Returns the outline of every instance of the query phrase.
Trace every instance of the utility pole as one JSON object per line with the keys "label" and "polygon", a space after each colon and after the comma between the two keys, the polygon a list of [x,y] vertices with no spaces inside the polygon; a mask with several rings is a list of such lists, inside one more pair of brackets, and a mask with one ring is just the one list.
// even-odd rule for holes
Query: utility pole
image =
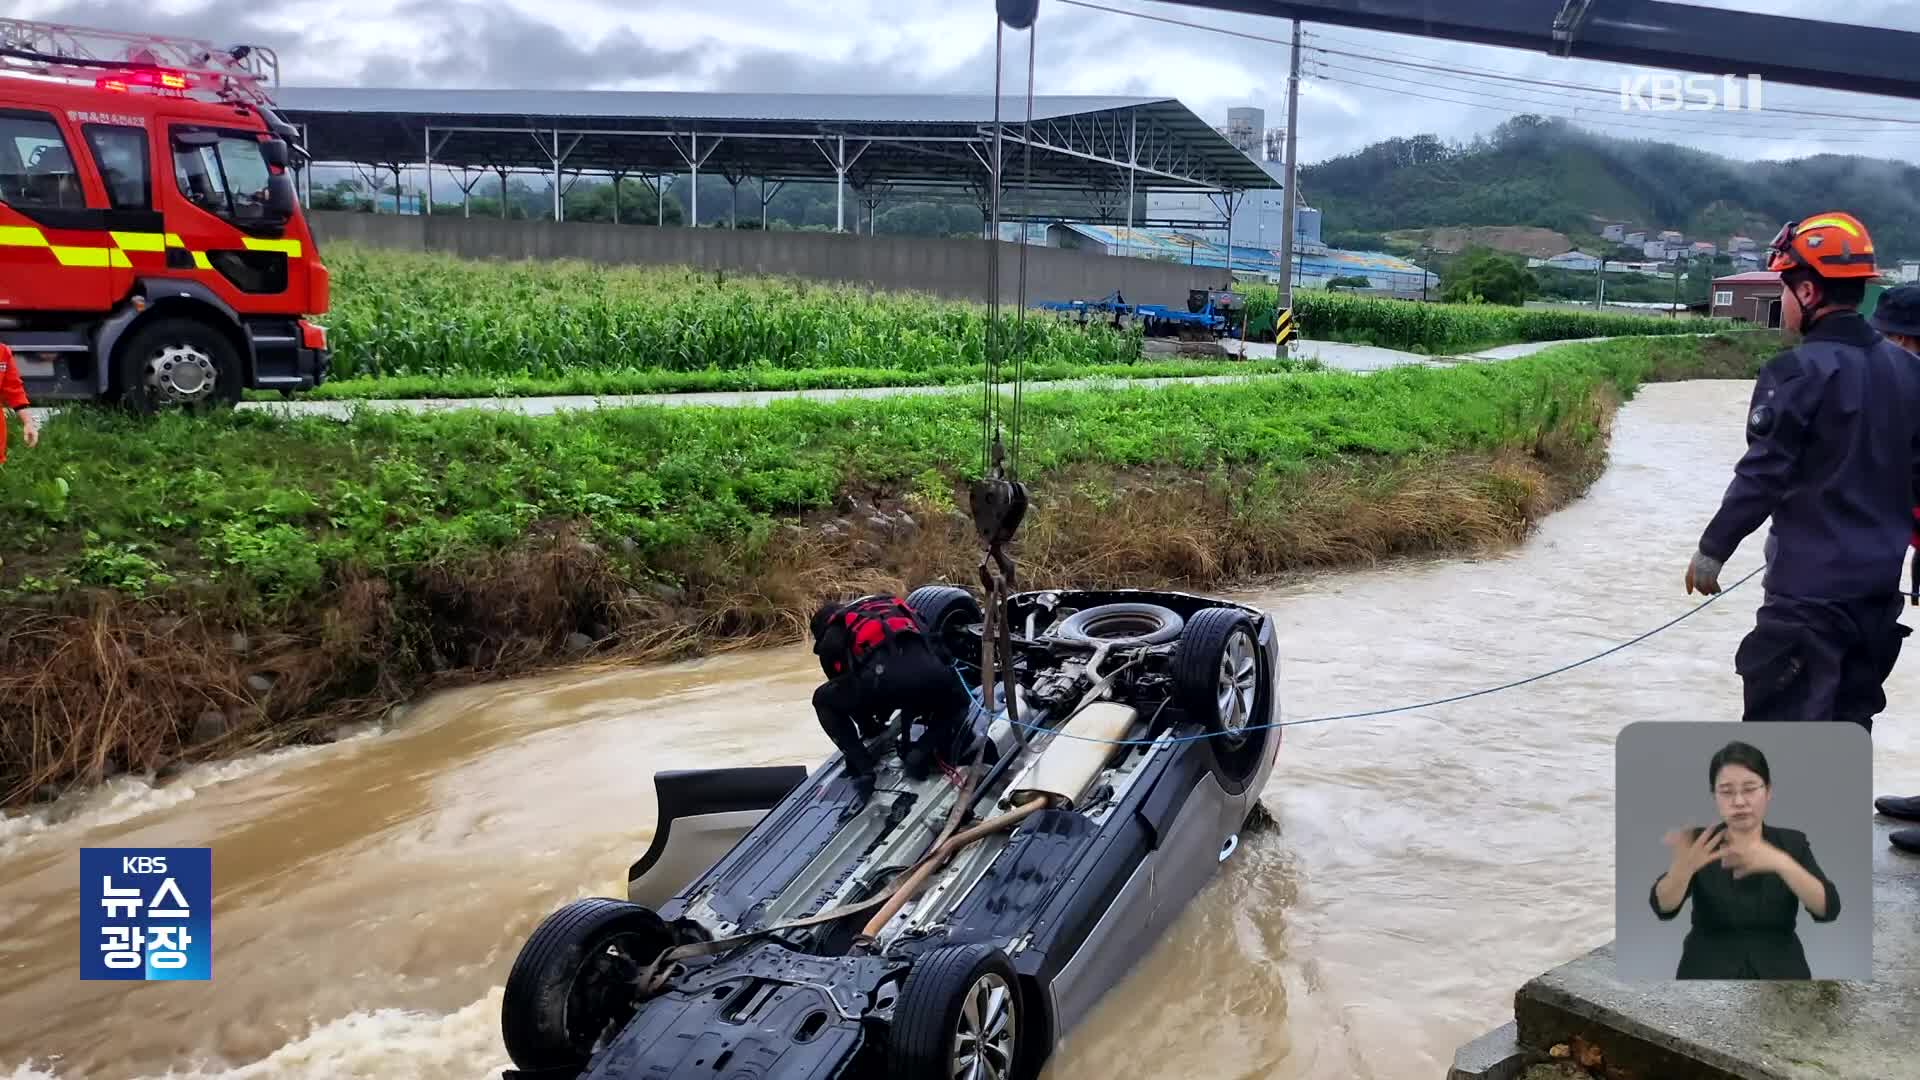
{"label": "utility pole", "polygon": [[1596,269],[1596,309],[1604,306],[1604,281],[1605,255],[1603,251]]}
{"label": "utility pole", "polygon": [[[1279,311],[1284,312],[1291,310],[1293,296],[1295,221],[1297,214],[1296,186],[1298,97],[1301,51],[1301,24],[1296,18],[1292,23],[1292,40],[1287,112],[1281,249],[1282,279],[1279,288]],[[1290,342],[1280,345],[1276,355],[1283,357],[1290,355]]]}

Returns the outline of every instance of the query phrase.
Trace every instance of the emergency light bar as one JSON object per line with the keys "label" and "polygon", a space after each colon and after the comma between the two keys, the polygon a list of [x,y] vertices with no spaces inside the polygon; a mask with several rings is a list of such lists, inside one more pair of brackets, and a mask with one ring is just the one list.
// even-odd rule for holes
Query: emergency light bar
{"label": "emergency light bar", "polygon": [[195,84],[188,75],[181,72],[158,68],[130,70],[120,75],[102,77],[96,80],[96,86],[100,89],[119,92],[128,92],[134,87],[145,87],[179,92],[183,94]]}

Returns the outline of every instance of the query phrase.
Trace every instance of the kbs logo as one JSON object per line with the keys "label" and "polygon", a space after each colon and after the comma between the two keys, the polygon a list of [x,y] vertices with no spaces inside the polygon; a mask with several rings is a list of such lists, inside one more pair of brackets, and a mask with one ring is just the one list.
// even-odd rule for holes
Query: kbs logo
{"label": "kbs logo", "polygon": [[1736,76],[1681,75],[1670,73],[1644,73],[1620,78],[1621,111],[1762,111],[1763,83],[1760,75]]}
{"label": "kbs logo", "polygon": [[84,980],[210,980],[211,849],[205,848],[97,849],[81,849],[81,908],[80,977]]}

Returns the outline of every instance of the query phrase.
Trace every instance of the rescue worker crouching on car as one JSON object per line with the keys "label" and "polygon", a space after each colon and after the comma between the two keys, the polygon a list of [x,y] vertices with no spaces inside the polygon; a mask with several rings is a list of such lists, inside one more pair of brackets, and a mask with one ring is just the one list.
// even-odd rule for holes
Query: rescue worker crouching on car
{"label": "rescue worker crouching on car", "polygon": [[[1914,362],[1920,365],[1920,284],[1906,284],[1882,292],[1871,321],[1873,326],[1895,344],[1915,355]],[[1873,802],[1877,811],[1891,818],[1920,822],[1920,796],[1881,796]],[[1911,543],[1914,553],[1909,572],[1910,602],[1920,606],[1920,505],[1915,508],[1915,529]],[[1920,854],[1920,827],[1895,830],[1888,836],[1892,845],[1905,851]]]}
{"label": "rescue worker crouching on car", "polygon": [[1860,222],[1845,213],[1827,213],[1785,226],[1770,247],[1768,269],[1782,273],[1782,327],[1803,341],[1770,360],[1756,381],[1746,425],[1748,448],[1686,571],[1688,592],[1719,593],[1721,567],[1745,538],[1771,516],[1765,599],[1733,660],[1744,687],[1744,721],[1839,720],[1870,726],[1887,702],[1882,687],[1910,630],[1900,624],[1900,578],[1912,531],[1916,475],[1920,475],[1920,367],[1909,354],[1877,333],[1857,311],[1875,271],[1872,239]]}
{"label": "rescue worker crouching on car", "polygon": [[[909,726],[903,726],[899,742],[904,769],[910,780],[928,777],[936,757],[956,764],[970,745],[973,697],[954,670],[940,655],[903,599],[877,594],[819,608],[809,624],[826,682],[816,689],[812,699],[822,728],[841,752],[856,789],[856,809],[872,796],[877,765],[864,741],[884,732],[895,710],[902,711]],[[906,735],[916,718],[924,726],[924,735],[910,744]]]}

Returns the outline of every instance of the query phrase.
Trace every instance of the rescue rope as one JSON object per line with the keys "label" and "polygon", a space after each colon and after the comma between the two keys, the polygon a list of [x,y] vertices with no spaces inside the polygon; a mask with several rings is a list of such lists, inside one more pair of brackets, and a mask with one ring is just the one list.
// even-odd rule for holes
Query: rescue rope
{"label": "rescue rope", "polygon": [[[1694,607],[1640,635],[1590,656],[1541,673],[1494,686],[1419,703],[1250,726],[1240,729],[1241,733],[1342,720],[1375,717],[1415,711],[1487,696],[1545,680],[1598,661],[1649,639],[1693,616],[1764,571],[1765,567],[1760,567]],[[1220,737],[1220,733],[1207,732],[1194,735],[1148,739],[1104,739],[1072,734],[1015,720],[1012,724],[1038,732],[1049,732],[1058,737],[1118,746],[1152,745],[1162,742],[1185,743]]]}

